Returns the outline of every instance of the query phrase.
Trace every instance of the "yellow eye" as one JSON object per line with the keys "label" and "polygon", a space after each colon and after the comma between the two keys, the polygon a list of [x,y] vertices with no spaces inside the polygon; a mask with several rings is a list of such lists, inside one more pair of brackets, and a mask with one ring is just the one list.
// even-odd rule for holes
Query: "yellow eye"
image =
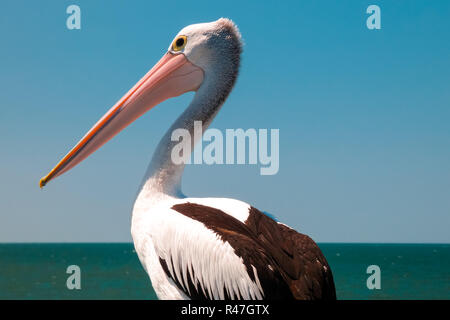
{"label": "yellow eye", "polygon": [[175,51],[181,51],[186,45],[187,41],[187,37],[182,35],[182,36],[177,37],[174,41],[172,45],[172,50]]}

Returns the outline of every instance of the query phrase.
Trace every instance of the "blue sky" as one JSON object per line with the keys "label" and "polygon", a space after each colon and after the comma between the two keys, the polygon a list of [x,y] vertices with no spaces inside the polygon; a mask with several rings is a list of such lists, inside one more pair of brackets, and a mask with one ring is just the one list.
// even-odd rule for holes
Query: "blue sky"
{"label": "blue sky", "polygon": [[[199,165],[187,166],[183,181],[183,191],[190,196],[219,196],[237,198],[276,215],[279,219],[320,242],[450,242],[450,42],[450,2],[446,1],[248,1],[157,1],[75,1],[2,1],[0,5],[0,177],[0,242],[93,241],[131,241],[130,226],[131,209],[138,186],[159,138],[192,98],[192,94],[169,100],[155,108],[78,166],[40,190],[37,183],[84,134],[162,55],[177,32],[186,25],[229,17],[238,24],[245,42],[241,71],[236,87],[211,127],[223,130],[230,128],[280,128],[280,170],[276,176],[261,176],[256,165],[215,166]],[[381,30],[367,30],[365,10],[372,3],[381,7]],[[82,30],[68,30],[66,8],[72,4],[80,5],[82,15]]]}

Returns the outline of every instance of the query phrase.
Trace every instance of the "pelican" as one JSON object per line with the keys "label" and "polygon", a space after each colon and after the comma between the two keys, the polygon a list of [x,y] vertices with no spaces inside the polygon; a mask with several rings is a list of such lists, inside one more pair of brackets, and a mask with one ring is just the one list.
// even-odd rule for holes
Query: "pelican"
{"label": "pelican", "polygon": [[[191,103],[165,134],[157,147],[139,190],[132,212],[131,231],[135,249],[159,299],[209,299],[243,299],[248,300],[271,299],[336,299],[336,293],[331,269],[319,248],[311,238],[279,222],[247,203],[229,198],[198,198],[186,197],[181,190],[181,179],[185,164],[175,164],[171,159],[171,150],[178,141],[172,141],[171,136],[174,130],[182,128],[193,134],[195,121],[202,121],[204,131],[209,126],[230,93],[238,76],[242,46],[241,35],[236,25],[229,19],[221,18],[214,22],[189,25],[178,33],[159,62],[106,113],[47,175],[40,180],[40,187],[69,170],[85,159],[127,126],[146,112],[166,99],[192,91],[196,92]],[[197,141],[191,141],[191,151]]]}

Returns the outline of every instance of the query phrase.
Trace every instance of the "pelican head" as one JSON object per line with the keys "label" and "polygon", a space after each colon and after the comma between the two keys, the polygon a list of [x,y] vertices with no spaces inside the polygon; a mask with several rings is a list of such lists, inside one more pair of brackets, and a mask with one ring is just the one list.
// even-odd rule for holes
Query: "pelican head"
{"label": "pelican head", "polygon": [[218,77],[222,80],[229,77],[235,80],[236,72],[239,67],[241,48],[241,35],[235,24],[230,19],[222,18],[214,22],[189,25],[181,30],[175,37],[172,43],[169,47],[168,51],[174,54],[181,53],[192,63],[201,68],[204,72],[206,78],[214,78]]}
{"label": "pelican head", "polygon": [[212,96],[217,104],[221,104],[230,92],[235,82],[238,73],[241,49],[241,37],[238,29],[232,21],[228,19],[222,18],[213,22],[190,25],[182,29],[171,42],[167,52],[154,67],[111,108],[46,176],[41,179],[39,184],[41,188],[51,180],[72,168],[82,161],[134,121],[156,105],[169,98],[178,96],[190,91],[195,91],[199,94]]}

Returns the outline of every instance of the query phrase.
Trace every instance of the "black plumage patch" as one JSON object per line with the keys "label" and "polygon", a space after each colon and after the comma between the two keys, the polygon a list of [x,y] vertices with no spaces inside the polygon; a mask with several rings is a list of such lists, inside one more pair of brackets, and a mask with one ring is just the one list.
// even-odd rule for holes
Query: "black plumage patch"
{"label": "black plumage patch", "polygon": [[[311,238],[283,225],[278,223],[254,208],[250,206],[248,219],[244,223],[218,209],[194,203],[183,203],[172,206],[172,209],[190,218],[198,221],[214,232],[224,241],[228,242],[233,249],[237,256],[241,257],[251,280],[255,282],[259,281],[264,292],[264,299],[336,299],[335,289],[331,270],[326,260],[318,247]],[[198,299],[209,299],[203,288],[196,290],[194,285],[190,279],[189,288],[191,298]],[[165,261],[160,260],[164,270],[168,276],[171,276]],[[181,284],[177,279],[173,279],[179,288],[188,294]],[[256,270],[259,279],[255,279],[253,266]]]}
{"label": "black plumage patch", "polygon": [[[263,295],[265,299],[292,299],[293,297],[288,286],[278,269],[274,268],[271,269],[267,266],[273,266],[277,263],[267,254],[267,249],[262,245],[245,224],[231,216],[218,209],[193,203],[175,204],[172,209],[190,218],[198,221],[202,223],[209,229],[216,233],[222,240],[230,244],[237,256],[241,257],[245,266],[250,279],[256,283],[259,281],[264,292]],[[258,279],[255,278],[253,267],[256,269]]]}
{"label": "black plumage patch", "polygon": [[323,299],[324,300],[336,300],[335,286],[331,269],[320,249],[317,245],[309,236],[299,233],[293,229],[276,222],[265,215],[255,208],[251,207],[249,211],[249,215],[245,223],[259,241],[265,245],[270,255],[276,262],[290,288],[293,295],[296,299],[309,300]]}

